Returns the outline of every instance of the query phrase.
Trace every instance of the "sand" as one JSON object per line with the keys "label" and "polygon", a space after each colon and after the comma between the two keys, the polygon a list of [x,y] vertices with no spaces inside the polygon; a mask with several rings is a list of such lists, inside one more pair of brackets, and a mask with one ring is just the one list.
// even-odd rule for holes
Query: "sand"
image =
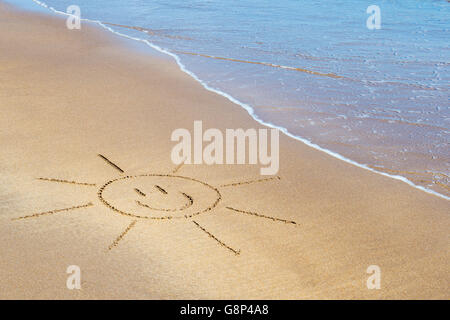
{"label": "sand", "polygon": [[[173,59],[137,46],[97,27],[83,24],[81,30],[67,30],[64,19],[17,11],[0,3],[0,298],[47,299],[330,299],[362,299],[449,298],[449,201],[413,188],[405,183],[351,165],[285,136],[280,135],[280,179],[252,182],[261,178],[258,165],[185,165],[178,168],[171,160],[171,132],[177,128],[192,129],[194,120],[202,120],[204,128],[263,128],[239,106],[203,87],[180,70]],[[99,196],[102,186],[121,177],[153,174],[170,175],[179,175],[204,182],[213,188],[204,192],[205,185],[194,187],[195,205],[210,207],[217,189],[221,199],[211,210],[186,219],[141,219],[112,210]],[[66,268],[75,264],[81,268],[81,290],[68,290]],[[381,289],[368,290],[366,284],[370,264],[381,268]],[[133,196],[120,188],[104,197],[119,202]],[[185,186],[184,182],[171,180],[175,186]]]}

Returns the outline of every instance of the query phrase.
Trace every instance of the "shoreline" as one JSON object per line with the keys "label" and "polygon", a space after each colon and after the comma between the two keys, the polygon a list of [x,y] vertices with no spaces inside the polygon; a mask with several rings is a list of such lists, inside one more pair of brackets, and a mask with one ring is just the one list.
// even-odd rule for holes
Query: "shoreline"
{"label": "shoreline", "polygon": [[[173,172],[175,166],[170,161],[170,132],[177,128],[192,128],[193,121],[200,119],[210,128],[265,128],[229,99],[206,90],[171,61],[129,49],[103,31],[90,26],[74,32],[66,29],[62,19],[2,8],[0,40],[2,81],[0,102],[4,110],[0,122],[4,130],[0,134],[5,153],[0,156],[2,171],[2,205],[0,209],[0,250],[5,258],[0,264],[0,278],[3,298],[113,299],[118,298],[232,299],[385,298],[448,298],[448,202],[395,180],[336,159],[284,135],[280,135],[280,180],[220,188],[220,201],[211,214],[200,215],[196,221],[159,223],[133,222],[123,215],[117,215],[95,198],[96,188],[115,178],[119,173],[96,154],[104,155],[130,175]],[[178,173],[215,186],[230,185],[259,176],[259,166],[184,165]],[[82,291],[69,291],[65,286],[67,265],[79,265],[83,271]],[[380,265],[383,275],[381,291],[366,289],[367,266]],[[293,225],[267,220],[264,215],[298,223]],[[96,185],[62,184],[63,179]],[[47,213],[41,216],[12,221],[34,213]],[[238,258],[220,242],[240,253]],[[194,200],[206,204],[208,199],[197,196]],[[43,181],[38,178],[53,178],[61,181]],[[232,212],[229,208],[237,208],[243,212]]]}
{"label": "shoreline", "polygon": [[[231,95],[218,89],[209,86],[203,81],[193,72],[187,69],[185,65],[181,61],[179,56],[156,45],[145,39],[130,36],[116,31],[106,25],[98,20],[93,20],[82,18],[81,21],[85,21],[89,23],[95,24],[116,35],[123,38],[143,43],[152,49],[158,52],[173,58],[178,65],[181,71],[187,74],[202,85],[207,90],[224,97],[233,103],[241,107],[256,121],[262,125],[269,128],[278,129],[281,133],[310,147],[325,153],[341,161],[343,161],[358,167],[405,183],[412,187],[422,191],[450,201],[450,197],[444,194],[423,186],[417,184],[406,177],[401,175],[392,174],[375,169],[373,165],[363,164],[349,158],[329,149],[323,147],[303,137],[292,133],[285,127],[268,122],[263,120],[254,112],[254,108],[247,104],[238,100]],[[38,0],[31,0],[36,4],[58,15],[69,16],[69,14],[55,9]]]}

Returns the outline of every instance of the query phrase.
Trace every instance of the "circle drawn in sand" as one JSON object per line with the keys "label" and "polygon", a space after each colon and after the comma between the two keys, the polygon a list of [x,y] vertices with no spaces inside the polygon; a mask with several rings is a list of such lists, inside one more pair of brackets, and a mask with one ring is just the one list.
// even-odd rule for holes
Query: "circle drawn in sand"
{"label": "circle drawn in sand", "polygon": [[156,219],[154,220],[190,218],[209,211],[216,207],[221,198],[220,192],[214,187],[204,182],[188,177],[174,175],[160,174],[142,174],[144,175],[129,176],[121,177],[107,182],[98,190],[98,196],[102,203],[117,213],[124,215],[142,219]]}

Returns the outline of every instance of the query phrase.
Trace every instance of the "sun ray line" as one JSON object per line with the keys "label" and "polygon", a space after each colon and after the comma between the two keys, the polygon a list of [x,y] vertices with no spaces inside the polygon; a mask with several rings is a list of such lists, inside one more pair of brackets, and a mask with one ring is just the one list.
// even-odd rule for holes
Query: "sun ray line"
{"label": "sun ray line", "polygon": [[96,186],[96,184],[81,182],[65,180],[61,179],[49,178],[45,178],[39,177],[41,178],[36,178],[37,180],[53,182],[60,183],[73,184],[77,185],[90,186]]}
{"label": "sun ray line", "polygon": [[269,181],[277,179],[277,180],[281,180],[282,179],[278,176],[273,177],[254,180],[244,181],[232,183],[220,185],[220,187],[226,187],[243,185],[248,184],[257,183],[262,182]]}
{"label": "sun ray line", "polygon": [[231,251],[236,255],[239,255],[241,251],[240,250],[236,250],[227,245],[212,234],[194,220],[191,221],[201,230],[206,233],[209,237],[213,239],[220,245]]}
{"label": "sun ray line", "polygon": [[230,207],[225,207],[228,209],[236,212],[245,214],[259,217],[272,220],[273,221],[277,221],[291,224],[298,225],[297,222],[291,220],[287,220],[273,217],[264,215],[258,213],[247,211],[237,209]]}
{"label": "sun ray line", "polygon": [[69,208],[57,209],[45,212],[37,213],[30,215],[20,217],[11,219],[14,221],[17,220],[32,218],[36,218],[39,217],[43,215],[51,215],[56,213],[74,210],[78,209],[85,208],[93,206],[93,204],[94,203],[90,202],[88,204],[70,207]]}
{"label": "sun ray line", "polygon": [[139,194],[140,195],[145,197],[146,195],[146,194],[137,188],[134,188],[135,192]]}
{"label": "sun ray line", "polygon": [[102,154],[98,154],[98,156],[108,163],[110,165],[117,170],[122,173],[124,173],[124,170],[123,170],[118,166],[110,160],[103,155]]}
{"label": "sun ray line", "polygon": [[133,220],[127,227],[114,241],[108,248],[108,250],[110,250],[117,246],[119,243],[124,237],[135,225],[137,221],[138,220]]}
{"label": "sun ray line", "polygon": [[172,174],[178,173],[176,172],[181,169],[181,168],[184,164],[184,159],[183,162],[181,162],[172,172]]}

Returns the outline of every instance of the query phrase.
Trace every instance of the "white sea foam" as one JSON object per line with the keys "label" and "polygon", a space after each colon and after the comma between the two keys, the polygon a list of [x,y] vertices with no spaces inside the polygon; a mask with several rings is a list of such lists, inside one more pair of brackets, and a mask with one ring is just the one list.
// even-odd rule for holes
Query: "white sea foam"
{"label": "white sea foam", "polygon": [[[182,63],[179,56],[152,43],[145,39],[134,37],[118,32],[107,26],[100,21],[82,18],[81,20],[97,24],[109,31],[119,36],[144,43],[157,51],[170,56],[176,61],[181,70],[189,75],[197,81],[207,90],[222,96],[245,109],[251,117],[261,124],[268,127],[278,129],[287,136],[299,141],[313,148],[321,151],[333,157],[369,171],[394,179],[404,182],[412,187],[450,201],[450,197],[439,193],[433,190],[415,184],[405,177],[397,175],[393,175],[383,172],[378,171],[364,164],[359,163],[343,156],[333,151],[324,148],[302,137],[292,134],[286,128],[265,121],[261,119],[254,113],[254,109],[250,106],[238,100],[232,96],[222,91],[211,87],[203,81],[194,73],[186,68]],[[41,6],[50,10],[55,13],[67,16],[71,16],[71,14],[57,10],[43,2],[38,0],[31,0]]]}

